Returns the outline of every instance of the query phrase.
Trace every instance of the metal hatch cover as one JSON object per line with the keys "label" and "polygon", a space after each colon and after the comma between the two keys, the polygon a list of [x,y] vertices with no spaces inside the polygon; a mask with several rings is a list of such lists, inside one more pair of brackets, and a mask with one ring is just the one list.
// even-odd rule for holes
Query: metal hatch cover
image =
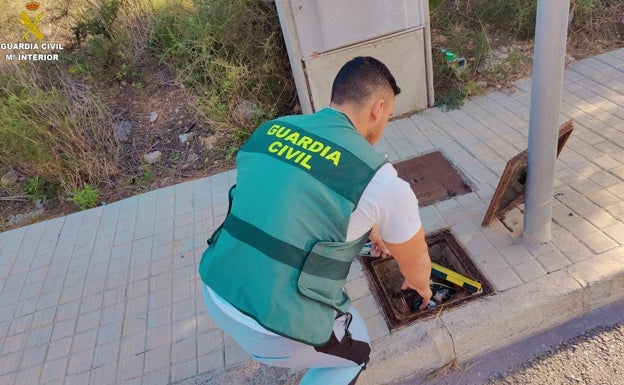
{"label": "metal hatch cover", "polygon": [[[526,179],[528,150],[524,150],[512,158],[508,161],[484,217],[481,225],[485,227],[491,224],[496,218],[503,219],[506,213],[518,205],[523,203],[525,198],[525,187]],[[558,157],[570,136],[573,130],[573,121],[570,120],[559,127],[557,152],[556,156]]]}
{"label": "metal hatch cover", "polygon": [[439,150],[394,164],[398,176],[407,181],[418,199],[420,208],[434,203],[443,200],[468,193],[472,191],[470,187],[462,178],[456,169],[443,155]]}

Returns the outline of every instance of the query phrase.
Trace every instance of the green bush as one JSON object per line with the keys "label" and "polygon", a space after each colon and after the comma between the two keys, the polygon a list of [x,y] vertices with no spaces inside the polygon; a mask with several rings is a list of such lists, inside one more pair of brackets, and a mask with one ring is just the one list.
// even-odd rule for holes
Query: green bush
{"label": "green bush", "polygon": [[73,28],[75,36],[76,48],[65,57],[69,58],[68,71],[75,75],[88,75],[105,82],[113,78],[125,85],[137,79],[141,62],[146,58],[144,52],[147,47],[153,16],[150,0],[97,0],[94,4],[89,0],[82,0],[86,5],[77,17],[78,21]]}
{"label": "green bush", "polygon": [[[256,120],[270,118],[275,114],[291,112],[296,92],[292,78],[276,10],[265,2],[254,0],[196,0],[191,4],[175,2],[156,10],[158,16],[155,20],[152,48],[154,53],[161,61],[175,64],[183,81],[196,89],[199,96],[199,104],[209,119],[235,130],[251,131]],[[241,121],[235,116],[236,106],[245,99],[258,104],[254,118],[249,121]]]}

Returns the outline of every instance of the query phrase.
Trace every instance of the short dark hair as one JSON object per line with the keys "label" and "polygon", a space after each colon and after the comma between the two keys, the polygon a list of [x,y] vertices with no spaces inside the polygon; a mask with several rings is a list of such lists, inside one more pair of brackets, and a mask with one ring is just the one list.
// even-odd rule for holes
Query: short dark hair
{"label": "short dark hair", "polygon": [[354,58],[349,61],[340,69],[333,82],[331,94],[331,102],[340,105],[346,103],[352,103],[361,105],[371,97],[375,92],[387,89],[391,90],[395,96],[401,92],[394,77],[386,66],[380,61],[372,57],[359,56]]}

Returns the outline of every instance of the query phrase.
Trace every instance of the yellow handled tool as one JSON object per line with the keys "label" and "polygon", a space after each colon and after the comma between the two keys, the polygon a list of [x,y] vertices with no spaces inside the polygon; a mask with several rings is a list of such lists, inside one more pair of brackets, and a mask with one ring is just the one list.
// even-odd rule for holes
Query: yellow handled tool
{"label": "yellow handled tool", "polygon": [[466,289],[472,293],[476,293],[481,291],[482,287],[480,283],[475,281],[460,274],[452,270],[442,266],[436,263],[432,262],[432,274],[435,276],[443,279]]}

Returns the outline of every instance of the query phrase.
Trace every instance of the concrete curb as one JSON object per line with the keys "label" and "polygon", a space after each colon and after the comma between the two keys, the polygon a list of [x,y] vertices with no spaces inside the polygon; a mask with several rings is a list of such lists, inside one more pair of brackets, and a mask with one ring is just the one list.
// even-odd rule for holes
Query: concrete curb
{"label": "concrete curb", "polygon": [[526,284],[469,303],[395,332],[388,337],[375,341],[370,364],[357,383],[362,385],[387,384],[411,378],[425,378],[427,374],[454,360],[464,362],[515,343],[624,298],[624,251],[617,251],[597,256],[563,270],[558,271]]}

